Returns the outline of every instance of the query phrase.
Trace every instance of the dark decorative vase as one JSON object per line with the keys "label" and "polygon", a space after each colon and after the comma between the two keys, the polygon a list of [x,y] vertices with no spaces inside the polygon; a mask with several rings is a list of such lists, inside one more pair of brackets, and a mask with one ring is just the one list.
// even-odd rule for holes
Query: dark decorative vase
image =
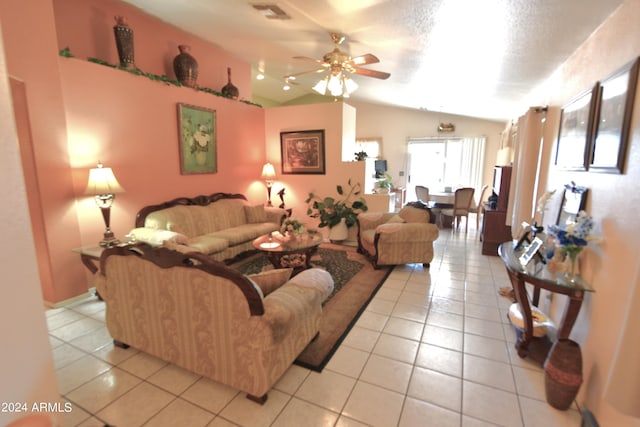
{"label": "dark decorative vase", "polygon": [[116,24],[114,27],[114,32],[120,65],[120,66],[132,69],[135,68],[134,57],[133,30],[128,25],[124,16],[115,16]]}
{"label": "dark decorative vase", "polygon": [[227,68],[228,79],[228,83],[223,87],[221,91],[224,96],[232,99],[237,100],[239,96],[239,92],[238,88],[233,85],[231,81],[231,68]]}
{"label": "dark decorative vase", "polygon": [[184,85],[190,87],[196,87],[196,85],[198,74],[198,64],[195,58],[190,53],[190,46],[186,45],[179,45],[178,48],[180,52],[174,59],[173,64],[175,74],[178,81]]}
{"label": "dark decorative vase", "polygon": [[574,400],[578,392],[582,382],[582,363],[581,350],[579,344],[569,339],[559,339],[554,343],[544,364],[546,398],[548,403],[555,408],[561,410],[565,410],[569,408]]}

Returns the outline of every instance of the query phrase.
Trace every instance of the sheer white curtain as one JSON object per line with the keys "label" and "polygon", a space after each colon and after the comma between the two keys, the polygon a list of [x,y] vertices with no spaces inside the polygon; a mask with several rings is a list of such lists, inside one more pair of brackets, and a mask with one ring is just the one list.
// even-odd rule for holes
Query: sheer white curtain
{"label": "sheer white curtain", "polygon": [[429,187],[432,192],[443,191],[445,186],[456,187],[460,186],[476,188],[478,192],[482,185],[486,143],[486,137],[481,136],[469,138],[409,138],[407,149],[410,181],[407,186],[408,196],[415,198],[415,185],[423,185]]}
{"label": "sheer white curtain", "polygon": [[467,183],[468,186],[478,189],[483,185],[482,181],[483,177],[486,137],[477,137],[473,138],[462,138],[461,175],[461,180]]}

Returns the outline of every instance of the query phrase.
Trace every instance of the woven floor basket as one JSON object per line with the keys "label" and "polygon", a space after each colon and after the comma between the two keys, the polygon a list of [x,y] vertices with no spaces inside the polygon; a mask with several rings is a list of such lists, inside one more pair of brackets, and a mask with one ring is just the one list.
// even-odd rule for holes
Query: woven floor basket
{"label": "woven floor basket", "polygon": [[575,399],[582,382],[582,361],[581,350],[579,344],[569,339],[561,339],[554,343],[544,364],[545,376],[545,389],[547,402],[556,409],[565,410],[569,408]]}

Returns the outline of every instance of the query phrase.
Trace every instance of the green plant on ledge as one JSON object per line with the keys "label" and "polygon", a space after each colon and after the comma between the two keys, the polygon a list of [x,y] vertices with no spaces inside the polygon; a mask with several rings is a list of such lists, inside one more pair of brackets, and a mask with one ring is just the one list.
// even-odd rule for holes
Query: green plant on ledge
{"label": "green plant on ledge", "polygon": [[[351,199],[361,194],[361,183],[352,184],[350,178],[348,184],[349,190],[345,197],[338,200],[332,197],[326,197],[322,198],[313,193],[309,193],[309,197],[304,202],[308,204],[307,215],[313,218],[319,218],[320,222],[318,227],[327,227],[331,228],[340,223],[343,217],[348,228],[356,224],[358,214],[368,210],[365,199],[361,197],[355,200]],[[345,191],[341,185],[336,186],[337,193],[341,196],[345,196]]]}
{"label": "green plant on ledge", "polygon": [[[90,57],[86,61],[127,72],[131,74],[142,76],[154,81],[181,87],[179,86],[185,86],[177,80],[171,79],[165,75],[157,75],[143,71],[138,68],[129,68],[114,64],[98,58]],[[193,89],[220,97],[231,98],[225,95],[220,92],[210,88],[199,86]],[[58,52],[61,57],[74,58],[74,56],[71,52],[69,47],[66,47]],[[248,100],[243,99],[238,101],[253,106],[261,107],[261,105]]]}
{"label": "green plant on ledge", "polygon": [[385,189],[389,191],[393,188],[392,177],[389,173],[384,173],[384,175],[375,183],[376,189]]}
{"label": "green plant on ledge", "polygon": [[360,151],[355,153],[355,161],[363,161],[367,159],[368,155],[365,151]]}

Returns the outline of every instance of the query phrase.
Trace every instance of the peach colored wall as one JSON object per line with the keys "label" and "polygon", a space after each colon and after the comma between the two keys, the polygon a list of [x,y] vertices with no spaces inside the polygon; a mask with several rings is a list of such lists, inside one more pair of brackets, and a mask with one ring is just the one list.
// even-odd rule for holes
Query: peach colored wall
{"label": "peach colored wall", "polygon": [[[42,304],[42,296],[38,285],[37,262],[29,217],[26,186],[24,181],[11,100],[2,34],[0,35],[0,179],[3,185],[0,189],[3,207],[0,211],[0,225],[5,244],[0,247],[0,276],[2,280],[0,295],[3,305],[0,315],[2,330],[3,349],[0,353],[0,377],[2,381],[0,388],[0,402],[25,402],[29,408],[36,402],[56,402],[60,397],[57,389],[55,372]],[[28,414],[7,410],[6,406],[0,413],[0,425],[4,426]],[[62,422],[62,415],[57,415],[58,422]]]}
{"label": "peach colored wall", "polygon": [[[136,213],[141,207],[182,196],[194,196],[218,191],[243,193],[256,203],[263,202],[259,177],[264,159],[264,109],[186,88],[162,84],[145,78],[78,59],[60,58],[63,91],[65,95],[70,158],[74,171],[75,191],[78,198],[78,219],[82,233],[82,244],[90,245],[100,238],[104,228],[99,210],[95,205],[92,198],[83,196],[89,169],[100,159],[113,170],[126,192],[117,196],[112,211],[112,229],[120,238],[133,227]],[[214,174],[180,175],[177,103],[185,103],[216,110],[217,165],[218,173]],[[87,104],[86,99],[95,100]]]}
{"label": "peach colored wall", "polygon": [[244,62],[224,51],[223,47],[217,46],[196,37],[146,14],[134,6],[114,0],[52,0],[55,12],[58,48],[69,47],[74,56],[80,58],[95,57],[113,64],[119,64],[113,30],[115,22],[114,16],[121,15],[127,18],[128,24],[134,32],[134,50],[136,66],[143,71],[175,78],[172,64],[175,57],[179,52],[178,45],[185,44],[191,46],[191,54],[197,59],[199,66],[198,84],[218,91],[227,83],[227,67],[232,67],[233,83],[239,90],[241,98],[251,99],[251,71],[249,66]]}
{"label": "peach colored wall", "polygon": [[[50,0],[35,0],[27,2],[18,2],[3,0],[0,4],[0,10],[8,70],[11,76],[25,83],[33,144],[33,155],[34,167],[27,170],[37,170],[38,188],[28,188],[29,193],[36,192],[39,196],[45,235],[36,231],[34,239],[45,243],[47,251],[38,250],[38,259],[50,266],[43,271],[42,292],[46,301],[58,301],[86,291],[83,268],[69,249],[80,242],[79,231],[74,208],[74,196],[67,152],[67,137],[65,124],[63,95],[59,83],[60,77],[52,7]],[[25,24],[25,17],[29,17],[28,25]]]}
{"label": "peach colored wall", "polygon": [[[549,167],[547,188],[559,188],[573,180],[578,184],[589,188],[587,210],[599,224],[603,242],[597,247],[586,252],[582,260],[582,272],[597,291],[587,297],[571,337],[580,342],[583,349],[585,381],[579,395],[580,404],[595,412],[601,426],[640,426],[640,419],[627,416],[619,411],[604,398],[604,392],[613,364],[614,352],[620,341],[626,339],[621,335],[625,325],[625,316],[634,290],[640,253],[640,222],[637,211],[640,206],[638,187],[640,180],[640,94],[636,94],[625,174],[607,174],[591,172],[566,172]],[[540,103],[559,107],[597,81],[605,78],[626,63],[637,57],[640,50],[640,1],[627,0],[568,60],[537,95]],[[556,120],[556,132],[544,143],[548,150],[554,151],[557,128]],[[636,356],[640,344],[635,340]],[[628,378],[637,384],[640,378]],[[563,305],[558,303],[556,311]]]}
{"label": "peach colored wall", "polygon": [[[336,185],[346,186],[349,178],[354,182],[364,183],[364,162],[341,162],[342,142],[353,137],[353,128],[355,120],[355,111],[352,106],[339,102],[328,103],[294,106],[276,107],[267,109],[265,123],[267,160],[273,163],[276,169],[277,176],[273,191],[274,196],[282,187],[285,187],[285,200],[287,207],[293,209],[293,216],[300,218],[311,225],[316,223],[313,219],[306,217],[307,206],[304,202],[310,191],[323,196],[338,196],[336,192]],[[310,130],[325,129],[325,137],[326,175],[282,175],[281,170],[280,132]],[[279,200],[275,195],[274,202]]]}
{"label": "peach colored wall", "polygon": [[[0,1],[0,10],[9,71],[17,79],[25,83],[33,146],[34,169],[39,188],[29,187],[29,192],[39,197],[44,225],[42,234],[33,236],[45,247],[38,254],[39,260],[46,262],[52,272],[50,280],[42,279],[44,299],[50,302],[58,302],[86,292],[88,274],[71,248],[98,243],[104,230],[102,218],[92,199],[82,195],[90,167],[100,160],[113,169],[126,192],[118,196],[112,211],[112,228],[120,238],[133,227],[135,214],[144,204],[161,202],[177,196],[191,196],[219,191],[244,193],[254,203],[262,203],[264,188],[259,176],[265,155],[264,134],[264,112],[261,108],[186,88],[166,85],[124,72],[84,61],[84,57],[95,57],[117,63],[113,29],[113,15],[125,14],[136,35],[136,62],[139,67],[154,74],[171,74],[170,65],[179,43],[192,45],[195,56],[200,51],[200,84],[219,90],[225,82],[227,65],[234,68],[234,84],[240,88],[241,95],[250,93],[250,66],[219,48],[147,16],[138,10],[114,1],[35,0],[28,2]],[[177,108],[178,102],[216,109],[218,152],[218,174],[182,176],[179,171]],[[60,58],[58,50],[67,45],[78,59]],[[30,25],[23,25],[25,15],[30,17]]]}
{"label": "peach colored wall", "polygon": [[[31,136],[31,125],[29,119],[29,113],[25,83],[11,78],[10,81],[11,95],[13,99],[13,107],[20,148],[20,155],[26,186],[30,190],[27,194],[27,199],[29,206],[30,219],[33,236],[39,236],[33,239],[37,253],[44,254],[48,253],[47,242],[42,236],[46,236],[45,220],[41,203],[34,151],[33,140]],[[39,256],[38,261],[38,267],[41,289],[53,289],[53,274],[51,264],[47,256]]]}

